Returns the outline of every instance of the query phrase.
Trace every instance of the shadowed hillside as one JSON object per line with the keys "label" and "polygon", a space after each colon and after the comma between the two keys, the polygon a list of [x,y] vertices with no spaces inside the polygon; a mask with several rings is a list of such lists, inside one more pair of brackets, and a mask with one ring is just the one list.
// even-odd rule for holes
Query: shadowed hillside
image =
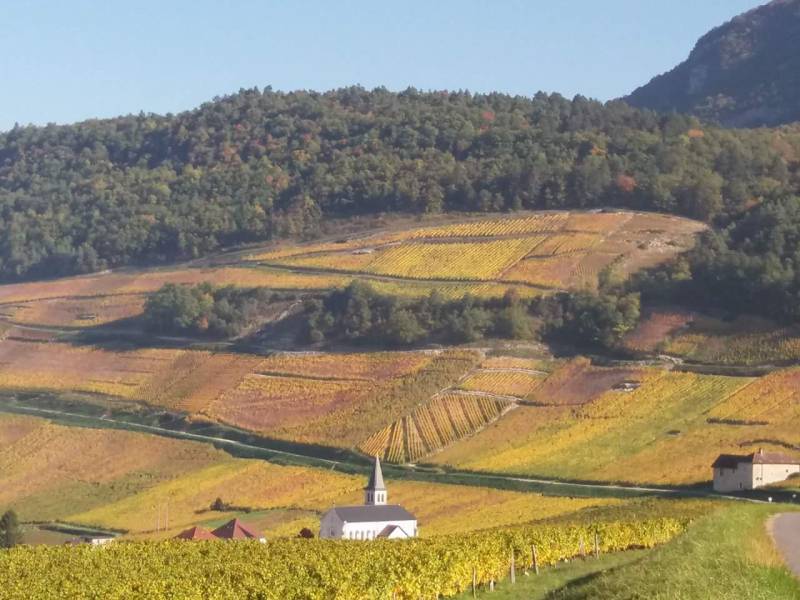
{"label": "shadowed hillside", "polygon": [[800,120],[800,54],[798,50],[800,39],[800,0],[775,0],[765,5],[745,13],[701,37],[687,60],[668,72],[654,78],[647,84],[634,91],[626,100],[634,106],[666,112],[674,110],[721,122],[726,125],[738,127],[773,126]]}

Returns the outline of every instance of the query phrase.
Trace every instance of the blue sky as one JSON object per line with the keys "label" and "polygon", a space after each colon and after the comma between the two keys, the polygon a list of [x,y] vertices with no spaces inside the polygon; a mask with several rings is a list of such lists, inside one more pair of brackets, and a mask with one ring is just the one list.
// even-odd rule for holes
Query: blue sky
{"label": "blue sky", "polygon": [[410,85],[423,89],[463,89],[531,95],[539,90],[556,91],[570,97],[578,93],[605,100],[622,95],[685,59],[697,38],[712,27],[762,2],[755,0],[602,0],[316,0],[159,0],[0,0],[0,131],[19,123],[67,122],[134,112],[176,112],[243,87],[272,85],[276,89],[326,89],[354,84],[402,89]]}

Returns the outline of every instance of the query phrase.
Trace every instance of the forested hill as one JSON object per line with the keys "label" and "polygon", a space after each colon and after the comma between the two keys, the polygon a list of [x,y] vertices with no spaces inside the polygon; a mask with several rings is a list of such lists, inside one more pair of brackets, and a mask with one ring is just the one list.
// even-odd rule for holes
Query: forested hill
{"label": "forested hill", "polygon": [[488,211],[613,205],[677,213],[703,219],[735,213],[769,196],[798,188],[799,135],[784,131],[730,131],[701,124],[694,118],[637,110],[619,101],[604,105],[578,96],[573,100],[540,94],[530,98],[462,93],[367,90],[354,87],[326,93],[245,90],[175,116],[142,115],[90,121],[68,126],[16,127],[0,136],[0,280],[90,271],[118,265],[165,261],[202,255],[221,246],[281,236],[311,236],[325,217],[384,212]]}
{"label": "forested hill", "polygon": [[744,127],[767,125],[772,126],[800,120],[800,0],[776,0],[743,14],[709,32],[699,40],[687,60],[672,70],[651,80],[648,84],[635,90],[626,100],[633,105],[664,111],[674,110],[718,121],[726,125]]}

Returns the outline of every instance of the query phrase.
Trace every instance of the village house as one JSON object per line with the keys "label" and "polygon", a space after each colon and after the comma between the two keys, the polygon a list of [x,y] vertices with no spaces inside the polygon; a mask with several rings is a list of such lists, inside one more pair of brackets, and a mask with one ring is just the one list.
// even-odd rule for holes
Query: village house
{"label": "village house", "polygon": [[67,545],[73,545],[88,544],[94,546],[102,546],[110,543],[115,540],[115,536],[107,535],[85,535],[69,539],[64,543]]}
{"label": "village house", "polygon": [[174,539],[178,540],[197,541],[209,541],[218,539],[207,529],[198,526],[194,526],[177,535]]}
{"label": "village house", "polygon": [[387,504],[388,494],[384,481],[379,460],[377,456],[367,485],[364,489],[365,497],[363,506],[335,507],[326,512],[321,519],[320,538],[333,539],[368,540],[383,538],[388,539],[401,539],[417,537],[417,518],[401,506]]}
{"label": "village house", "polygon": [[247,540],[254,539],[264,543],[267,539],[261,535],[251,526],[235,518],[214,530],[210,531],[204,528],[196,526],[190,528],[182,532],[173,538],[177,540],[199,541],[210,540]]}
{"label": "village house", "polygon": [[754,489],[785,480],[794,474],[800,473],[800,460],[782,453],[766,452],[761,449],[756,453],[745,455],[734,455],[724,454],[719,456],[713,463],[713,487],[716,492],[727,492]]}

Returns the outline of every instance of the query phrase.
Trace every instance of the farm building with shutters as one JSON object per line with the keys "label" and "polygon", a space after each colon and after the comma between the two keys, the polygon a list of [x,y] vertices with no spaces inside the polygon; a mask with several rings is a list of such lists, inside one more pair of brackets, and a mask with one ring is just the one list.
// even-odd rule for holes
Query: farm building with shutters
{"label": "farm building with shutters", "polygon": [[793,475],[800,473],[800,460],[782,453],[764,452],[761,448],[758,452],[747,455],[738,455],[724,454],[719,456],[712,465],[713,473],[713,487],[716,492],[728,492],[742,490],[750,490],[774,483],[786,480]]}

